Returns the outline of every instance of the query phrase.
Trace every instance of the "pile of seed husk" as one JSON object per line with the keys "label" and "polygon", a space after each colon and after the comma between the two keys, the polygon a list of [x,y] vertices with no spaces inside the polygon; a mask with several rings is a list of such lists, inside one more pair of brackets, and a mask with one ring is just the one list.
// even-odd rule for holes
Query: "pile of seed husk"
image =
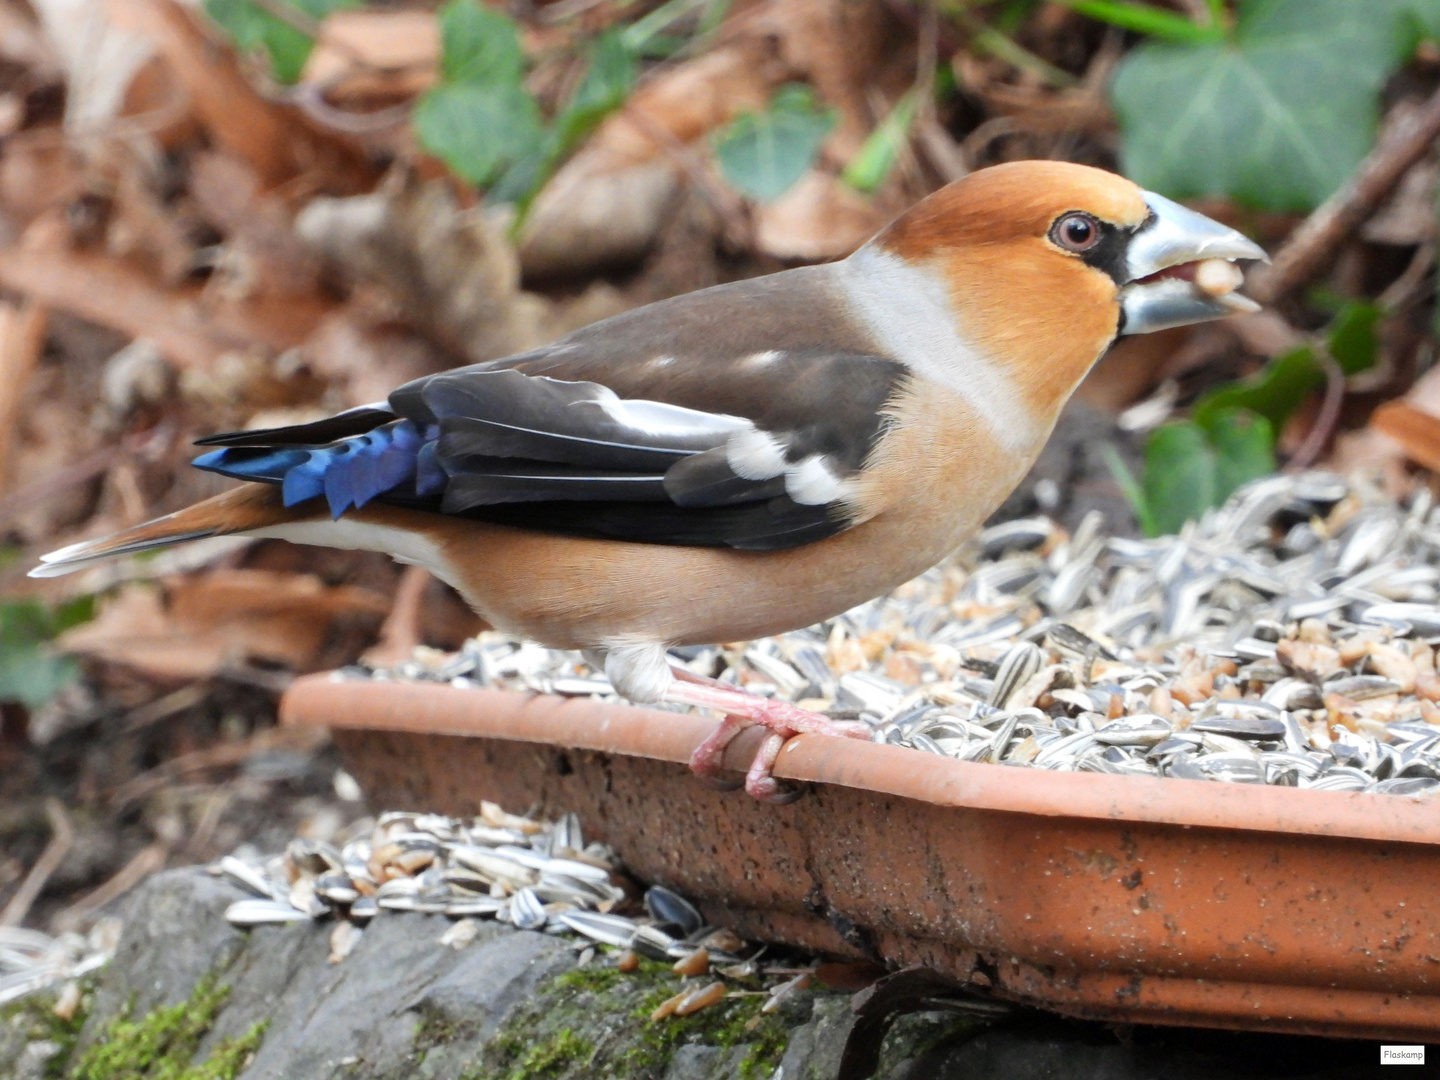
{"label": "pile of seed husk", "polygon": [[[1440,512],[1423,486],[1401,504],[1368,480],[1315,472],[1257,480],[1177,534],[1148,540],[1108,537],[1097,513],[1069,534],[1046,518],[1016,520],[990,528],[954,559],[884,596],[818,626],[760,641],[674,650],[675,658],[700,673],[818,711],[869,722],[875,740],[969,761],[1050,769],[1413,795],[1440,792],[1440,688],[1434,645],[1440,641]],[[354,677],[445,681],[459,687],[491,686],[620,700],[582,654],[551,651],[491,632],[471,641],[458,655],[424,652],[394,671],[347,670]]]}
{"label": "pile of seed husk", "polygon": [[704,983],[690,983],[657,1010],[657,1018],[688,1014],[724,999],[728,991],[724,978],[772,981],[762,1011],[774,1011],[788,994],[808,985],[814,966],[761,964],[764,950],[751,950],[731,931],[706,924],[698,910],[681,895],[657,885],[645,890],[642,898],[606,845],[584,842],[575,814],[548,823],[509,813],[492,803],[482,803],[481,815],[469,821],[433,814],[391,812],[355,823],[335,843],[295,838],[282,854],[264,860],[229,854],[209,868],[255,894],[228,906],[225,917],[242,927],[333,918],[330,961],[340,963],[353,949],[372,920],[394,910],[444,914],[455,919],[438,943],[462,949],[478,936],[478,919],[489,918],[521,928],[574,939],[582,965],[602,952],[623,970],[635,970],[641,958],[669,962],[681,977],[721,976]]}
{"label": "pile of seed husk", "polygon": [[87,935],[68,932],[53,936],[38,930],[15,926],[0,926],[0,1006],[62,983],[69,983],[102,966],[111,958],[118,943],[122,927],[120,920],[112,917],[98,920]]}

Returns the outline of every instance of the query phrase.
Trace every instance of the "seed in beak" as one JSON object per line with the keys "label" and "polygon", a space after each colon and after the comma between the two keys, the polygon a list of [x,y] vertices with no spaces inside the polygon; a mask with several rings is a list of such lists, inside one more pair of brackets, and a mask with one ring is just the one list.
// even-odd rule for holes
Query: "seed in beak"
{"label": "seed in beak", "polygon": [[1232,292],[1243,283],[1243,273],[1234,263],[1221,259],[1207,259],[1198,263],[1195,268],[1193,280],[1198,289],[1210,296],[1219,296]]}

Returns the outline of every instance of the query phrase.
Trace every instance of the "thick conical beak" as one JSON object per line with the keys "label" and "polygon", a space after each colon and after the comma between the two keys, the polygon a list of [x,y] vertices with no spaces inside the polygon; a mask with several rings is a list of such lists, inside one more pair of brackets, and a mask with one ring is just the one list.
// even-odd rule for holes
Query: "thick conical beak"
{"label": "thick conical beak", "polygon": [[1122,334],[1131,335],[1211,320],[1238,313],[1260,310],[1255,302],[1233,291],[1243,281],[1238,269],[1228,265],[1240,259],[1270,260],[1263,249],[1238,232],[1164,197],[1147,191],[1143,195],[1154,216],[1136,231],[1129,244],[1126,263],[1130,281],[1119,290],[1123,316]]}

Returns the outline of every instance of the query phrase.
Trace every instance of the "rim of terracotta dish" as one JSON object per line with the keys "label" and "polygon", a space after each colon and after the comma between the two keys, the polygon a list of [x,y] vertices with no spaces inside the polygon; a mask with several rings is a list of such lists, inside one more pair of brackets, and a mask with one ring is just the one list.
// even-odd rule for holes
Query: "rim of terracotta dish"
{"label": "rim of terracotta dish", "polygon": [[[777,761],[775,775],[784,779],[871,790],[941,806],[965,807],[1043,816],[1162,823],[1179,826],[1335,837],[1377,841],[1440,844],[1440,798],[1328,791],[1175,779],[1043,770],[959,761],[902,747],[816,735],[791,739]],[[280,713],[282,724],[501,739],[683,763],[718,722],[705,717],[578,698],[490,689],[457,689],[446,685],[347,679],[334,673],[301,677],[283,696]],[[727,751],[725,766],[743,771],[759,741],[759,733],[745,733]]]}

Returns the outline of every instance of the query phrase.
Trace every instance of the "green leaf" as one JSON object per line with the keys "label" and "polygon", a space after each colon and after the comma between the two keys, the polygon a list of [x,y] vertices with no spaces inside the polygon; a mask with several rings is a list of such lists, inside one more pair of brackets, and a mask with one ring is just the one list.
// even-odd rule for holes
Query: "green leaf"
{"label": "green leaf", "polygon": [[10,649],[0,647],[0,701],[18,701],[31,710],[44,706],[78,677],[80,669],[78,662],[73,657],[57,656],[42,648]]}
{"label": "green leaf", "polygon": [[538,106],[520,85],[483,85],[472,83],[440,85],[427,92],[415,109],[412,122],[419,142],[426,150],[443,160],[458,176],[479,187],[488,184],[506,168],[536,152],[545,137]]}
{"label": "green leaf", "polygon": [[1215,454],[1204,431],[1193,422],[1178,422],[1161,426],[1151,433],[1146,446],[1143,483],[1144,499],[1151,511],[1152,536],[1177,532],[1187,521],[1199,517],[1215,503],[1216,466]]}
{"label": "green leaf", "polygon": [[1243,485],[1275,471],[1273,430],[1265,418],[1245,409],[1233,408],[1217,412],[1206,431],[1215,452],[1214,505],[1218,505]]}
{"label": "green leaf", "polygon": [[1146,43],[1130,51],[1119,66],[1111,91],[1122,133],[1122,162],[1127,176],[1170,197],[1229,196],[1264,209],[1309,210],[1339,187],[1372,145],[1376,128],[1379,88],[1404,56],[1403,13],[1394,0],[1358,4],[1355,0],[1242,0],[1233,37],[1227,42],[1192,45]]}
{"label": "green leaf", "polygon": [[[261,7],[252,0],[205,0],[205,12],[228,34],[240,50],[246,52],[264,50],[269,56],[272,72],[277,81],[289,84],[298,80],[314,44],[313,38],[306,32]],[[297,22],[318,22],[333,11],[358,5],[363,0],[275,0],[279,5],[288,7],[297,14]]]}
{"label": "green leaf", "polygon": [[1432,39],[1440,38],[1440,0],[1400,0],[1401,6],[1405,14],[1411,19],[1416,41],[1427,38]]}
{"label": "green leaf", "polygon": [[1202,26],[1174,12],[1129,0],[1059,0],[1062,4],[1088,17],[1117,27],[1174,42],[1191,43],[1215,42],[1223,39],[1224,31],[1216,24]]}
{"label": "green leaf", "polygon": [[482,5],[475,0],[452,0],[441,12],[439,18],[442,45],[441,68],[442,79],[449,83],[467,83],[519,87],[524,75],[525,60],[516,23],[500,11]]}
{"label": "green leaf", "polygon": [[1140,483],[1135,478],[1113,444],[1106,442],[1101,447],[1101,453],[1114,479],[1132,508],[1143,532],[1149,537],[1159,535],[1153,514]]}
{"label": "green leaf", "polygon": [[819,106],[810,88],[799,84],[790,84],[778,90],[765,111],[742,113],[718,134],[715,143],[715,153],[722,172],[730,183],[744,194],[761,202],[773,201],[789,189],[812,165],[825,138],[836,122],[834,111]]}
{"label": "green leaf", "polygon": [[52,610],[35,600],[24,600],[0,604],[0,701],[18,701],[32,709],[43,706],[79,675],[79,664],[73,658],[55,655],[45,644],[58,633],[89,620],[94,614],[93,597],[81,597]]}
{"label": "green leaf", "polygon": [[870,193],[878,189],[892,168],[906,142],[921,100],[921,95],[917,88],[911,88],[869,136],[854,159],[849,163],[842,174],[842,180],[861,192]]}
{"label": "green leaf", "polygon": [[1311,348],[1302,346],[1271,361],[1258,372],[1244,380],[1224,385],[1202,396],[1192,409],[1192,418],[1200,427],[1209,428],[1215,425],[1217,416],[1228,410],[1242,408],[1265,418],[1274,430],[1280,430],[1288,418],[1311,393],[1324,387],[1326,377]]}
{"label": "green leaf", "polygon": [[622,32],[608,31],[595,39],[588,48],[589,60],[585,75],[552,124],[530,151],[507,168],[487,193],[487,200],[494,203],[513,203],[519,209],[513,227],[518,233],[529,205],[561,160],[612,111],[623,105],[636,77],[635,59]]}
{"label": "green leaf", "polygon": [[554,126],[557,137],[557,152],[563,154],[569,151],[610,113],[623,105],[635,82],[637,72],[635,58],[627,44],[623,31],[612,30],[599,35],[589,46],[588,66],[584,77],[572,96],[555,118]]}
{"label": "green leaf", "polygon": [[1348,377],[1367,370],[1375,364],[1378,351],[1377,327],[1384,310],[1377,304],[1368,302],[1347,302],[1336,315],[1327,331],[1329,353]]}
{"label": "green leaf", "polygon": [[[1264,419],[1273,432],[1281,430],[1288,419],[1307,397],[1326,386],[1327,377],[1311,346],[1304,345],[1275,359],[1249,378],[1221,386],[1204,395],[1196,402],[1191,415],[1195,423],[1212,432],[1216,430],[1222,414],[1233,409],[1243,409]],[[1376,331],[1383,312],[1378,305],[1367,301],[1343,303],[1326,331],[1326,348],[1345,375],[1350,376],[1370,368],[1376,361],[1378,346]]]}

